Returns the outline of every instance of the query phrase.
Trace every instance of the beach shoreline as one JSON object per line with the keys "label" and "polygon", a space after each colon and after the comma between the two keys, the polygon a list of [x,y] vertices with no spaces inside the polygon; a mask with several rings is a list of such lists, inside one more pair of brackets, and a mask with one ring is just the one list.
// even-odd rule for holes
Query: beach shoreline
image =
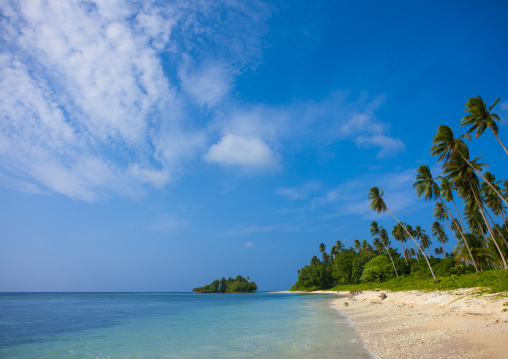
{"label": "beach shoreline", "polygon": [[[366,291],[353,296],[348,292],[330,292],[341,296],[332,300],[332,305],[352,321],[367,349],[377,358],[508,358],[508,311],[504,311],[508,302],[508,293],[482,294],[476,289],[464,289],[452,291],[426,292],[410,291],[406,292]],[[387,298],[381,299],[381,293],[385,293]]]}

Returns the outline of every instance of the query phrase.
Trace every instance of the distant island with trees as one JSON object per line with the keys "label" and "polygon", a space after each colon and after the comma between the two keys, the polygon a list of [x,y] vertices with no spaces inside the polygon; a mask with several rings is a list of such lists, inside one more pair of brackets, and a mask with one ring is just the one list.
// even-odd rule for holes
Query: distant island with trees
{"label": "distant island with trees", "polygon": [[248,277],[245,278],[239,275],[235,279],[231,278],[225,279],[224,277],[220,280],[216,280],[209,284],[201,287],[197,287],[191,290],[196,293],[255,293],[257,290],[257,284],[253,281],[248,281],[251,279]]}

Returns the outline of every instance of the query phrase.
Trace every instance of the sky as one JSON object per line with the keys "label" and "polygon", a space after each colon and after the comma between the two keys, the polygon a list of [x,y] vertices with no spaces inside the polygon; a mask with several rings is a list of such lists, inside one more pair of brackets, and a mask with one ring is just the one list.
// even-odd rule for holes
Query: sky
{"label": "sky", "polygon": [[[187,291],[222,277],[249,276],[263,290],[287,290],[297,279],[297,270],[309,263],[323,241],[329,250],[338,239],[349,248],[355,239],[373,241],[368,229],[373,219],[390,230],[396,222],[388,215],[371,213],[366,194],[373,185],[384,189],[387,207],[404,222],[421,226],[430,234],[433,204],[417,198],[413,185],[418,165],[429,165],[436,177],[441,169],[429,152],[438,125],[449,125],[458,136],[468,129],[459,126],[467,99],[479,94],[489,105],[498,97],[502,98],[493,111],[500,116],[499,137],[508,143],[508,3],[500,1],[382,1],[121,1],[0,0],[0,291]],[[490,131],[470,142],[471,157],[481,156],[497,179],[508,178],[505,153]],[[451,235],[446,251],[452,251],[455,241]]]}

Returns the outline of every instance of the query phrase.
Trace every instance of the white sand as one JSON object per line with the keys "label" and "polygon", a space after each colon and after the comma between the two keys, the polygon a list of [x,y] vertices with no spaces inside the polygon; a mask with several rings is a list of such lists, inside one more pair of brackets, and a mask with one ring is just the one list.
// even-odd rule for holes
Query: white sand
{"label": "white sand", "polygon": [[347,298],[338,298],[333,301],[334,306],[345,313],[353,322],[368,350],[379,358],[508,358],[508,311],[503,312],[508,306],[503,305],[508,302],[508,293],[488,294],[479,295],[478,290],[464,290],[437,292],[386,292],[387,298],[383,300],[379,297],[381,291],[367,291],[351,297],[348,292],[340,292]]}

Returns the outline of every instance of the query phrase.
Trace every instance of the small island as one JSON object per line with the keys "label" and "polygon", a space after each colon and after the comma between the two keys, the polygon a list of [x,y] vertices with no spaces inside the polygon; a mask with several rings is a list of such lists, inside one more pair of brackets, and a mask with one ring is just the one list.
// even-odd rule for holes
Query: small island
{"label": "small island", "polygon": [[255,293],[257,289],[257,284],[253,281],[249,282],[250,278],[248,277],[245,278],[239,275],[235,279],[231,278],[225,279],[224,277],[220,280],[215,280],[210,284],[192,289],[193,292],[198,293]]}

